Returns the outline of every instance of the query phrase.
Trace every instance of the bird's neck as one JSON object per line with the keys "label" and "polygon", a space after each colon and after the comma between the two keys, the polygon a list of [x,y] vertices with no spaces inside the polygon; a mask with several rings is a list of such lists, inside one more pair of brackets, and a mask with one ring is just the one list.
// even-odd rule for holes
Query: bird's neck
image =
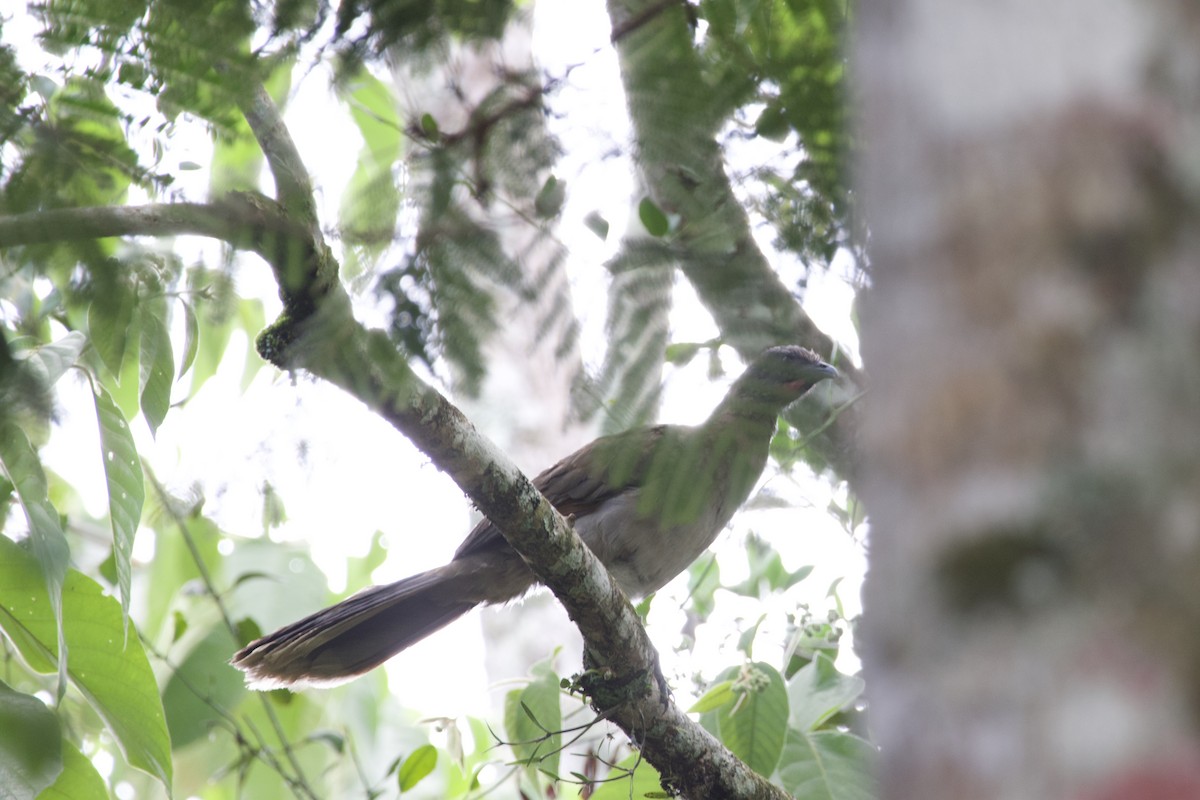
{"label": "bird's neck", "polygon": [[711,428],[718,428],[733,425],[751,432],[766,430],[769,437],[769,432],[774,431],[777,417],[786,404],[782,399],[740,394],[736,392],[730,392],[714,410],[703,426]]}

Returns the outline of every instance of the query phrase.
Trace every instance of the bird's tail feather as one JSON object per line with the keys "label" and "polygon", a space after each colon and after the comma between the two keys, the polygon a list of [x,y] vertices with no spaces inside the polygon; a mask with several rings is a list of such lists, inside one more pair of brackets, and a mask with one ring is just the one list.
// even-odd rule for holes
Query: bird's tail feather
{"label": "bird's tail feather", "polygon": [[391,584],[372,587],[356,594],[339,603],[282,628],[249,644],[234,655],[230,663],[247,673],[247,681],[252,687],[262,689],[311,685],[335,685],[361,675],[461,616],[475,606],[477,602],[461,599],[470,595],[458,584],[471,579],[450,565],[413,576]]}

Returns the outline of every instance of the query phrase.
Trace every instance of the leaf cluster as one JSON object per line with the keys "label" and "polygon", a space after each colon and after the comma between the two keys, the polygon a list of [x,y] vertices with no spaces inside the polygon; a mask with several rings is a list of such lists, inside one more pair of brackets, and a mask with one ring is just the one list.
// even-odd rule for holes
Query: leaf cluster
{"label": "leaf cluster", "polygon": [[776,230],[776,247],[796,253],[805,263],[828,264],[839,246],[853,245],[863,232],[858,229],[848,185],[848,168],[854,145],[847,120],[845,45],[850,17],[849,4],[843,0],[702,0],[697,13],[708,24],[701,45],[712,85],[721,87],[731,110],[736,109],[740,127],[748,125],[751,135],[790,144],[796,149],[795,157],[780,164],[768,164],[753,169],[751,175],[765,190],[754,193],[754,207]]}

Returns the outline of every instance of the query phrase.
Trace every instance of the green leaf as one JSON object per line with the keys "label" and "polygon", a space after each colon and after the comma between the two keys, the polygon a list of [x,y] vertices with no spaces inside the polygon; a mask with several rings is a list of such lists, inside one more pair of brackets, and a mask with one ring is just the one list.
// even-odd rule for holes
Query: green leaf
{"label": "green leaf", "polygon": [[88,305],[87,314],[88,337],[103,363],[111,373],[119,379],[129,337],[130,326],[133,321],[136,304],[136,296],[128,286],[119,281],[112,281],[103,295]]}
{"label": "green leaf", "polygon": [[665,350],[664,357],[667,362],[677,366],[685,366],[696,356],[705,345],[693,342],[681,342],[668,345]]}
{"label": "green leaf", "polygon": [[779,759],[787,729],[788,707],[788,696],[782,676],[770,664],[755,662],[744,667],[732,689],[740,695],[735,703],[716,710],[720,737],[726,746],[749,766],[763,776],[771,776]]}
{"label": "green leaf", "polygon": [[596,211],[591,211],[584,217],[583,222],[585,226],[604,242],[607,238],[610,228],[609,222]]}
{"label": "green leaf", "polygon": [[263,498],[262,509],[262,523],[264,535],[268,533],[273,529],[278,527],[288,520],[285,505],[282,499],[269,481],[264,481],[260,490]]}
{"label": "green leaf", "polygon": [[686,713],[703,713],[734,702],[736,698],[732,688],[733,680],[725,680],[715,684],[707,691],[688,709]]}
{"label": "green leaf", "polygon": [[524,688],[510,691],[506,697],[505,710],[505,727],[508,739],[516,758],[520,762],[557,775],[561,734],[560,682],[547,661],[535,665],[530,669],[534,679]]}
{"label": "green leaf", "polygon": [[156,434],[170,406],[170,395],[175,371],[173,351],[165,318],[165,309],[160,309],[156,303],[143,304],[141,334],[139,384],[141,410],[150,428],[152,435]]}
{"label": "green leaf", "polygon": [[755,123],[755,131],[758,135],[775,142],[780,142],[784,140],[791,129],[783,113],[777,105],[768,105],[762,112]]}
{"label": "green leaf", "polygon": [[[662,791],[660,774],[650,764],[642,759],[640,754],[634,753],[617,764],[604,782],[599,784],[589,800],[641,800],[646,797],[659,796]],[[632,770],[631,777],[626,773]]]}
{"label": "green leaf", "polygon": [[53,385],[77,360],[87,343],[86,337],[81,332],[73,331],[57,341],[37,348],[24,357],[26,367],[38,381],[40,385],[47,388]]}
{"label": "green leaf", "polygon": [[0,537],[0,627],[32,670],[44,673],[52,671],[59,652],[58,635],[66,639],[68,678],[103,719],[131,765],[144,770],[170,788],[172,769],[170,743],[158,688],[138,636],[126,636],[119,602],[104,594],[98,583],[74,570],[68,570],[62,591],[62,625],[58,629],[34,556],[5,537]]}
{"label": "green leaf", "polygon": [[781,759],[778,779],[785,789],[796,797],[808,800],[875,800],[876,790],[871,767],[877,751],[870,743],[852,734],[835,731],[822,731],[804,734],[789,729]]}
{"label": "green leaf", "polygon": [[101,454],[109,499],[109,514],[113,537],[112,557],[114,562],[123,617],[128,618],[131,589],[131,563],[133,544],[141,516],[144,499],[144,482],[140,459],[127,421],[103,386],[96,384],[93,393],[100,436]]}
{"label": "green leaf", "polygon": [[198,349],[199,341],[199,323],[195,312],[190,303],[183,302],[185,328],[183,350],[183,358],[180,364],[177,377],[182,377],[194,363]]}
{"label": "green leaf", "polygon": [[179,638],[187,637],[194,643],[172,673],[161,695],[172,747],[180,749],[208,735],[224,718],[220,709],[232,708],[240,696],[246,692],[241,674],[227,666],[230,655],[238,646],[229,630],[222,624],[213,624],[206,631],[198,627],[188,628],[177,634]]}
{"label": "green leaf", "polygon": [[[35,580],[35,576],[41,575],[40,589],[45,593],[51,613],[49,632],[55,643],[53,651],[56,655],[65,651],[62,623],[63,619],[63,589],[69,561],[69,548],[59,520],[58,512],[49,501],[47,481],[39,459],[23,432],[12,423],[2,423],[0,427],[0,465],[13,485],[29,525],[33,557],[26,556],[30,562],[27,580]],[[66,657],[58,659],[59,693],[65,692]],[[11,544],[10,540],[1,538],[4,542]]]}
{"label": "green leaf", "polygon": [[650,198],[646,197],[641,200],[638,207],[638,216],[647,232],[652,236],[657,238],[665,236],[669,230],[669,222],[667,217],[663,212]]}
{"label": "green leaf", "polygon": [[376,568],[382,565],[387,557],[388,551],[384,543],[382,531],[377,530],[372,537],[370,546],[366,554],[362,557],[352,556],[347,558],[346,563],[347,575],[346,584],[350,586],[360,586],[369,585],[373,582],[370,577]]}
{"label": "green leaf", "polygon": [[339,211],[339,223],[345,239],[351,246],[345,268],[348,274],[356,274],[365,265],[357,262],[376,258],[393,240],[396,221],[400,206],[400,193],[393,178],[392,169],[403,153],[402,126],[390,88],[363,68],[348,84],[352,89],[347,99],[352,118],[363,139],[363,147],[359,154],[357,166],[343,194]]}
{"label": "green leaf", "polygon": [[64,740],[62,744],[63,766],[62,771],[52,785],[37,796],[38,800],[109,800],[109,795],[103,779],[89,759],[69,740]]}
{"label": "green leaf", "polygon": [[57,717],[43,702],[34,696],[16,691],[0,680],[0,798],[33,798],[56,780],[63,768],[62,738]]}
{"label": "green leaf", "polygon": [[424,113],[420,119],[421,130],[428,138],[433,139],[437,137],[439,133],[439,127],[434,117],[428,113]]}
{"label": "green leaf", "polygon": [[812,661],[797,671],[788,683],[788,694],[790,702],[788,726],[800,731],[814,730],[858,698],[864,690],[865,682],[859,677],[845,675],[839,672],[830,658],[822,653],[816,653]]}
{"label": "green leaf", "polygon": [[692,564],[688,572],[688,596],[691,606],[689,611],[697,616],[700,622],[706,620],[715,607],[715,591],[720,588],[720,569],[715,554],[706,559],[700,559]]}
{"label": "green leaf", "polygon": [[243,299],[238,303],[237,310],[238,322],[247,335],[251,344],[247,349],[240,387],[243,392],[248,388],[254,377],[264,364],[252,344],[257,336],[266,325],[262,301],[257,299]]}
{"label": "green leaf", "polygon": [[427,744],[419,747],[405,759],[398,772],[398,782],[401,793],[411,789],[432,772],[436,765],[438,756],[436,748],[431,745]]}
{"label": "green leaf", "polygon": [[535,214],[544,219],[552,218],[557,215],[564,205],[566,193],[566,183],[559,180],[553,175],[549,175],[534,199]]}

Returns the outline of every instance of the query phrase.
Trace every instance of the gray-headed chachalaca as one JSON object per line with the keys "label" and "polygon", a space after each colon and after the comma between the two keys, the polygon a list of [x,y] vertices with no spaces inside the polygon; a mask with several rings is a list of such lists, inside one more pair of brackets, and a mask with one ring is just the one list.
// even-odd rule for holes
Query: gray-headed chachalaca
{"label": "gray-headed chachalaca", "polygon": [[[532,481],[561,514],[574,517],[574,528],[629,596],[643,596],[662,587],[705,551],[753,489],[765,465],[779,412],[818,383],[839,373],[804,347],[782,346],[768,349],[752,362],[705,422],[698,426],[661,425],[599,438],[542,472]],[[341,682],[366,672],[482,603],[501,603],[521,596],[536,582],[535,576],[489,520],[484,519],[474,528],[447,565],[386,585],[373,587],[250,643],[231,660],[257,688]]]}

